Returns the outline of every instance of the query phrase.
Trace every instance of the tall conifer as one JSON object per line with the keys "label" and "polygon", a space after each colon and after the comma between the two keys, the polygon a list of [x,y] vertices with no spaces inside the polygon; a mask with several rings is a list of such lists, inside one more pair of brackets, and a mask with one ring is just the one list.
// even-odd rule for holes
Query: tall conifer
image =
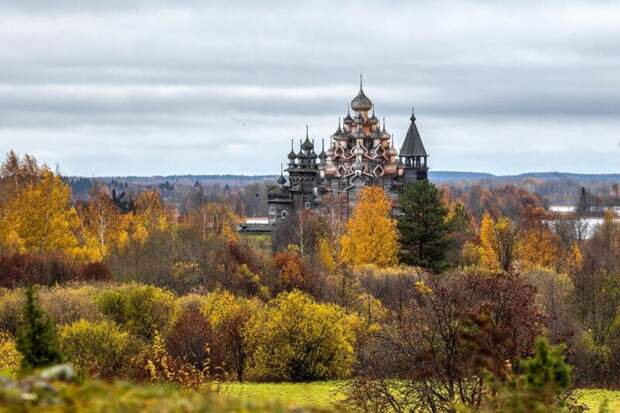
{"label": "tall conifer", "polygon": [[446,255],[453,242],[448,236],[450,229],[450,224],[448,218],[448,209],[442,203],[438,189],[427,180],[421,180],[407,185],[400,196],[400,207],[403,213],[398,222],[398,229],[400,234],[401,250],[401,262],[429,269],[436,272],[443,270],[448,266]]}
{"label": "tall conifer", "polygon": [[56,333],[54,326],[50,320],[40,307],[34,288],[31,286],[26,289],[26,301],[23,308],[22,320],[17,333],[17,349],[23,354],[22,363],[22,369],[28,369],[47,366],[58,363],[62,361],[62,357],[58,349]]}

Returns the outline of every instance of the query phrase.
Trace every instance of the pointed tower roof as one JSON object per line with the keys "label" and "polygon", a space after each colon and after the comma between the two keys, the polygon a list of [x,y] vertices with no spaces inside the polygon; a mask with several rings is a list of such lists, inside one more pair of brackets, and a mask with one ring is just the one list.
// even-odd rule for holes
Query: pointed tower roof
{"label": "pointed tower roof", "polygon": [[372,101],[365,95],[363,91],[362,80],[362,74],[360,74],[360,89],[357,95],[351,102],[351,108],[355,111],[367,111],[371,109],[373,105]]}
{"label": "pointed tower roof", "polygon": [[428,156],[425,149],[415,122],[416,119],[412,107],[412,114],[410,118],[411,122],[404,141],[400,151],[400,156]]}

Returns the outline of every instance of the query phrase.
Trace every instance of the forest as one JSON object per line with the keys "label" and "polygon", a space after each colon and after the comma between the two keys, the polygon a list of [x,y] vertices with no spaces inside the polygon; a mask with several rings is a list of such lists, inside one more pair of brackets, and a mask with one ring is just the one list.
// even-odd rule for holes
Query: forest
{"label": "forest", "polygon": [[[251,405],[225,395],[226,384],[335,382],[339,396],[329,406],[309,407],[310,411],[389,412],[551,412],[612,411],[608,400],[592,406],[581,396],[590,389],[620,388],[620,224],[613,212],[605,211],[602,224],[588,230],[583,208],[567,214],[553,213],[544,194],[519,185],[437,184],[422,180],[406,186],[397,202],[402,213],[393,217],[391,201],[379,187],[365,188],[348,221],[303,211],[275,224],[271,240],[242,235],[236,229],[244,217],[260,215],[267,182],[239,186],[205,187],[199,181],[176,191],[173,184],[137,185],[107,180],[77,183],[40,164],[34,157],[9,152],[0,169],[0,411],[20,411],[33,406],[53,412],[70,405],[76,411],[105,411],[105,394],[115,394],[128,411],[145,411],[150,403],[161,403],[162,411],[287,411],[289,407],[256,400]],[[613,204],[613,181],[591,192]],[[78,185],[88,196],[76,196],[71,189]]]}

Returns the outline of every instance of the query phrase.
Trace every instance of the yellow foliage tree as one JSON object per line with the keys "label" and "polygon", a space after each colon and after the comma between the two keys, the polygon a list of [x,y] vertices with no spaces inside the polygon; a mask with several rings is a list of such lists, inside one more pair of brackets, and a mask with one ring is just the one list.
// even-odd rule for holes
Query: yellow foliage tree
{"label": "yellow foliage tree", "polygon": [[499,262],[495,250],[496,241],[494,228],[495,223],[489,213],[485,212],[482,218],[480,228],[479,264],[484,268],[493,271],[499,270]]}
{"label": "yellow foliage tree", "polygon": [[39,180],[28,185],[21,193],[10,200],[4,209],[4,213],[0,222],[0,235],[4,246],[17,252],[23,252],[48,254],[61,253],[79,257],[83,252],[79,246],[76,234],[79,227],[79,221],[76,211],[71,205],[71,190],[61,179],[45,168]]}
{"label": "yellow foliage tree", "polygon": [[340,258],[344,263],[355,266],[367,264],[372,264],[382,267],[396,265],[398,261],[397,255],[399,247],[395,221],[391,217],[391,204],[381,187],[368,187],[361,191],[357,205],[350,219],[347,223],[345,232],[340,239],[341,250]]}
{"label": "yellow foliage tree", "polygon": [[331,244],[329,240],[325,238],[321,238],[318,242],[318,256],[320,262],[328,273],[333,273],[336,269],[336,261],[334,253],[334,249]]}
{"label": "yellow foliage tree", "polygon": [[225,204],[212,202],[200,206],[191,211],[188,218],[189,224],[200,231],[202,238],[206,239],[210,236],[215,236],[229,240],[237,240],[237,235],[236,226],[239,221],[238,217],[234,213],[230,206]]}
{"label": "yellow foliage tree", "polygon": [[523,233],[520,238],[518,250],[521,264],[526,268],[542,267],[551,268],[557,263],[558,247],[556,236],[547,228],[541,227],[539,228],[533,228]]}
{"label": "yellow foliage tree", "polygon": [[573,242],[573,243],[569,252],[569,255],[567,259],[567,263],[568,269],[570,274],[574,274],[582,269],[583,265],[583,256],[580,248],[577,242]]}
{"label": "yellow foliage tree", "polygon": [[480,265],[485,268],[491,271],[510,271],[517,254],[518,240],[519,231],[515,224],[507,217],[499,217],[496,222],[486,211],[481,221],[480,236],[480,247],[479,251],[480,257]]}
{"label": "yellow foliage tree", "polygon": [[110,253],[112,247],[123,248],[126,244],[128,237],[128,229],[131,218],[129,214],[123,215],[100,185],[95,185],[91,191],[89,202],[82,208],[78,208],[78,212],[82,225],[82,236],[85,249],[89,251],[90,258],[94,261],[100,261]]}
{"label": "yellow foliage tree", "polygon": [[131,238],[141,243],[145,243],[151,233],[157,230],[164,231],[170,228],[172,219],[169,213],[166,209],[163,201],[159,193],[155,191],[147,191],[139,194],[135,200],[136,210],[131,221]]}

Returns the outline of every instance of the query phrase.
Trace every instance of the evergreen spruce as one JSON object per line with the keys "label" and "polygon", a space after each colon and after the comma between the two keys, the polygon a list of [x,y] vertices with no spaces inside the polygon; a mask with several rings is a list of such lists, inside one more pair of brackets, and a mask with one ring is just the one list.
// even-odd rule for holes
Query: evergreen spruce
{"label": "evergreen spruce", "polygon": [[26,289],[26,301],[23,308],[22,320],[17,333],[17,349],[23,354],[22,363],[22,369],[30,369],[47,366],[62,362],[62,357],[58,349],[57,343],[56,332],[53,324],[40,307],[34,288],[31,286]]}
{"label": "evergreen spruce", "polygon": [[401,263],[418,266],[438,272],[446,268],[448,264],[446,256],[453,243],[449,236],[451,226],[447,219],[448,210],[442,203],[438,189],[427,180],[421,180],[407,185],[400,196],[400,207],[403,213],[398,222],[398,228],[400,233],[401,251]]}

